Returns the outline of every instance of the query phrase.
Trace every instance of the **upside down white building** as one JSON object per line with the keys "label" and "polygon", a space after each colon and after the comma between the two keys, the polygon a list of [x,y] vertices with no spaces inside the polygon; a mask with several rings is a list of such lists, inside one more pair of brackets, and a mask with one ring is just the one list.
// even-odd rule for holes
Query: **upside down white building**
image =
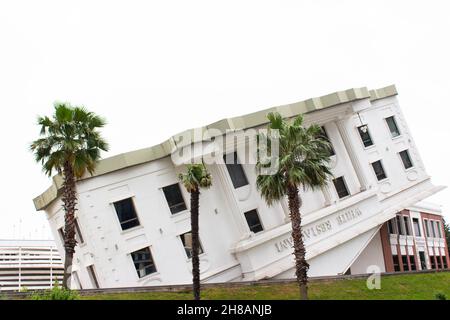
{"label": "upside down white building", "polygon": [[[306,244],[310,276],[365,273],[369,266],[377,265],[380,271],[398,271],[448,268],[449,261],[440,208],[421,202],[444,187],[432,185],[399,105],[395,85],[379,89],[356,88],[213,123],[200,129],[237,137],[235,142],[219,146],[217,140],[210,136],[197,137],[192,130],[177,135],[159,145],[101,160],[93,176],[86,176],[77,182],[79,198],[77,217],[77,245],[74,260],[72,286],[78,288],[140,286],[191,283],[189,195],[179,183],[177,175],[185,170],[184,163],[170,156],[187,146],[180,137],[192,138],[189,146],[203,150],[216,150],[236,158],[240,164],[208,164],[214,186],[202,192],[200,202],[201,282],[219,282],[294,277],[290,219],[286,200],[268,207],[257,191],[255,166],[245,162],[237,146],[251,142],[239,136],[239,129],[266,128],[268,111],[277,111],[288,119],[304,113],[305,124],[318,123],[332,144],[332,171],[335,179],[320,191],[302,191],[303,236]],[[55,176],[51,187],[33,201],[37,210],[45,210],[60,253],[64,251],[61,233],[64,223],[64,213],[61,206],[61,177]]]}

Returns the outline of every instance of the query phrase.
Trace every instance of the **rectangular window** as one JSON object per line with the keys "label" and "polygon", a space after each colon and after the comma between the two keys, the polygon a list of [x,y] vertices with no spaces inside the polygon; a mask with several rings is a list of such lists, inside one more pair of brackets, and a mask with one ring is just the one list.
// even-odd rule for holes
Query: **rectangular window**
{"label": "rectangular window", "polygon": [[429,220],[430,226],[430,235],[434,238],[436,238],[435,227],[435,222],[433,220]]}
{"label": "rectangular window", "polygon": [[76,231],[75,235],[77,243],[79,244],[83,244],[84,242],[84,240],[81,231],[78,221],[78,219],[75,219],[74,221],[75,227],[75,231]]}
{"label": "rectangular window", "polygon": [[128,198],[120,201],[114,202],[114,205],[122,230],[126,230],[137,226],[140,224],[137,216],[134,204],[132,198]]}
{"label": "rectangular window", "polygon": [[440,256],[436,256],[437,265],[437,269],[442,269],[441,261],[441,257]]}
{"label": "rectangular window", "polygon": [[419,220],[417,218],[413,218],[413,222],[414,232],[416,237],[420,237],[421,235],[419,223]]}
{"label": "rectangular window", "polygon": [[81,290],[83,289],[82,285],[77,272],[75,270],[72,274],[76,284],[77,288]]}
{"label": "rectangular window", "polygon": [[358,127],[358,131],[360,135],[362,141],[364,145],[364,147],[368,147],[374,144],[373,143],[373,142],[370,135],[369,130],[367,125],[363,125]]}
{"label": "rectangular window", "polygon": [[162,188],[167,202],[170,210],[172,214],[175,214],[179,212],[183,211],[187,209],[180,187],[178,183],[175,183],[175,184],[167,186]]}
{"label": "rectangular window", "polygon": [[97,289],[98,287],[99,289],[99,284],[97,278],[95,270],[94,265],[91,265],[87,267],[88,274],[92,284],[93,288]]}
{"label": "rectangular window", "polygon": [[413,167],[413,165],[410,157],[409,152],[408,150],[404,150],[399,153],[400,156],[405,169],[409,169],[409,168]]}
{"label": "rectangular window", "polygon": [[242,166],[239,161],[237,154],[237,151],[232,154],[233,155],[229,154],[223,156],[227,169],[233,184],[234,188],[239,188],[243,186],[248,185],[248,181]]}
{"label": "rectangular window", "polygon": [[436,221],[437,234],[439,238],[442,238],[442,232],[441,228],[440,221]]}
{"label": "rectangular window", "polygon": [[410,255],[409,257],[411,269],[411,271],[413,271],[417,270],[416,266],[415,259],[414,255]]}
{"label": "rectangular window", "polygon": [[[185,233],[180,235],[180,238],[181,240],[187,256],[190,259],[192,256],[192,234],[191,232],[187,232]],[[199,254],[201,254],[203,253],[203,249],[201,243],[199,245]]]}
{"label": "rectangular window", "polygon": [[388,229],[389,234],[395,234],[394,226],[392,221],[393,219],[390,220],[389,219],[387,223]]}
{"label": "rectangular window", "polygon": [[258,213],[256,209],[249,211],[244,213],[246,220],[250,229],[253,233],[257,233],[263,231],[263,227],[260,220]]}
{"label": "rectangular window", "polygon": [[443,262],[443,269],[447,269],[448,268],[446,256],[442,256]]}
{"label": "rectangular window", "polygon": [[409,218],[408,216],[403,216],[404,223],[405,227],[406,235],[411,235],[411,231],[410,227]]}
{"label": "rectangular window", "polygon": [[326,130],[324,126],[321,127],[322,131],[322,138],[327,141],[329,142],[330,146],[330,150],[329,155],[331,156],[335,155],[335,152],[328,135]]}
{"label": "rectangular window", "polygon": [[400,267],[399,262],[398,255],[394,255],[392,256],[393,258],[394,271],[398,272],[399,270],[400,272]]}
{"label": "rectangular window", "polygon": [[396,123],[394,116],[392,116],[385,119],[390,131],[391,135],[391,137],[396,137],[400,135],[400,132]]}
{"label": "rectangular window", "polygon": [[419,255],[421,267],[422,270],[427,270],[426,260],[425,257],[425,253],[423,251],[419,251]]}
{"label": "rectangular window", "polygon": [[387,177],[384,170],[383,166],[381,162],[381,160],[379,160],[373,163],[372,164],[373,169],[378,181],[380,181],[387,178]]}
{"label": "rectangular window", "polygon": [[397,226],[398,234],[403,235],[405,235],[404,228],[402,226],[401,221],[401,217],[402,216],[398,215],[396,217]]}
{"label": "rectangular window", "polygon": [[428,220],[424,219],[424,222],[426,234],[427,237],[430,237],[430,233],[429,229]]}
{"label": "rectangular window", "polygon": [[343,176],[335,179],[333,181],[336,191],[340,199],[350,195],[348,190]]}
{"label": "rectangular window", "polygon": [[402,259],[403,269],[405,271],[409,271],[408,262],[408,256],[406,255],[402,255]]}
{"label": "rectangular window", "polygon": [[435,257],[433,256],[429,256],[431,265],[431,269],[436,269]]}
{"label": "rectangular window", "polygon": [[141,249],[131,253],[131,256],[136,270],[139,278],[141,278],[153,273],[157,271],[155,264],[154,264],[150,248],[146,247],[146,248]]}

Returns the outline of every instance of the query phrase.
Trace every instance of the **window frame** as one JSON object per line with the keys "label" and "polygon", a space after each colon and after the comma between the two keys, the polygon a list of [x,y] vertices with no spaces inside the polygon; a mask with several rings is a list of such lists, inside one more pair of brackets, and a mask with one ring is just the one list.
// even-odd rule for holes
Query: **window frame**
{"label": "window frame", "polygon": [[[334,187],[334,189],[339,199],[340,200],[344,199],[350,196],[351,196],[351,194],[346,181],[344,175],[337,177],[332,180]],[[337,188],[336,185],[335,181],[339,180],[337,179],[342,179],[344,187],[345,187],[347,195],[341,197]]]}
{"label": "window frame", "polygon": [[99,289],[100,287],[94,264],[90,264],[92,265],[86,266],[86,267],[88,275],[90,279],[92,285],[94,289]]}
{"label": "window frame", "polygon": [[[135,196],[128,196],[130,197],[123,198],[119,200],[115,200],[112,202],[112,206],[118,221],[121,232],[126,232],[130,230],[133,230],[142,226],[137,209],[135,204],[134,197]],[[135,214],[135,218],[126,220],[123,222],[120,221],[118,211],[117,213],[116,203],[118,203],[126,200],[130,200]],[[124,223],[128,223],[135,220],[137,220],[138,224],[128,228],[124,229],[123,230],[122,224]]]}
{"label": "window frame", "polygon": [[[265,228],[258,210],[257,208],[256,208],[245,211],[243,214],[245,219],[247,223],[247,226],[252,233],[257,234],[261,233],[265,231]],[[251,213],[254,212],[255,212],[259,222],[259,226],[261,227],[261,230],[257,231],[258,232],[253,231],[249,223],[247,216],[247,214]]]}
{"label": "window frame", "polygon": [[[172,217],[176,215],[181,214],[189,210],[186,199],[179,182],[175,182],[175,183],[170,184],[160,188],[167,206]],[[164,190],[166,188],[174,186],[175,185],[179,186],[178,187],[179,192],[183,201],[184,207],[184,209],[174,212],[172,210],[170,205],[166,194]],[[176,206],[177,206],[181,204],[181,201],[180,203],[176,204]]]}
{"label": "window frame", "polygon": [[[410,154],[409,149],[405,149],[399,152],[398,151],[398,156],[399,156],[404,170],[406,171],[410,170],[415,167],[414,162],[413,162]],[[402,153],[405,153],[407,156],[411,165],[411,166],[407,168],[405,164],[404,160],[402,156]]]}
{"label": "window frame", "polygon": [[[370,133],[370,130],[368,124],[364,124],[362,125],[356,127],[356,128],[364,149],[370,148],[374,146],[375,144],[373,139]],[[367,134],[369,139],[371,143],[370,145],[366,145],[365,141],[362,136],[362,134]],[[364,133],[361,128],[363,127],[367,127],[367,131],[368,132]]]}
{"label": "window frame", "polygon": [[75,227],[75,234],[77,237],[77,234],[80,241],[78,242],[77,240],[77,244],[79,244],[81,246],[85,244],[85,241],[83,235],[81,231],[81,228],[79,224],[79,220],[78,217],[75,217],[74,221]]}
{"label": "window frame", "polygon": [[[414,235],[417,237],[422,237],[422,231],[421,233],[419,218],[412,218],[413,226]],[[416,227],[417,225],[417,229],[416,231]],[[417,231],[419,232],[416,232]]]}
{"label": "window frame", "polygon": [[[156,265],[155,261],[151,248],[151,246],[146,246],[139,249],[133,251],[129,253],[130,259],[132,263],[134,269],[136,273],[135,273],[139,280],[152,276],[159,273],[158,269]],[[150,255],[152,265],[155,271],[144,275],[140,277],[139,271],[142,268],[138,269],[136,267],[135,261],[133,258],[133,254],[146,249],[147,249]],[[143,268],[145,272],[145,269],[150,266],[149,265],[145,265]]]}
{"label": "window frame", "polygon": [[[179,238],[182,245],[184,251],[186,255],[187,260],[191,260],[192,258],[192,248],[189,256],[186,250],[186,246],[184,242],[183,241],[183,236],[187,234],[187,233],[191,233],[192,235],[192,230],[188,231],[178,235],[178,239]],[[203,248],[202,242],[199,235],[199,243],[200,245],[199,256],[203,254],[205,254],[205,252]]]}
{"label": "window frame", "polygon": [[[395,115],[390,115],[392,116],[385,117],[384,119],[391,137],[391,139],[394,139],[399,137],[403,134],[402,133],[397,123]],[[392,119],[394,125],[397,130],[397,132],[398,134],[394,136],[389,125],[388,119]]]}
{"label": "window frame", "polygon": [[[233,152],[224,153],[222,158],[228,174],[228,176],[234,189],[238,189],[246,186],[250,184],[246,173],[237,153],[237,151],[231,151]],[[244,184],[240,184],[238,180],[232,178],[236,176],[230,174],[230,170],[231,166],[235,166],[238,165],[240,169],[239,170],[242,174],[244,182]],[[233,160],[237,162],[232,164],[228,164],[226,163],[227,161],[226,160],[230,154],[233,154]]]}
{"label": "window frame", "polygon": [[[384,168],[384,166],[381,159],[378,160],[373,162],[372,161],[371,165],[375,176],[378,182],[380,182],[384,181],[388,179],[388,177]],[[382,173],[384,176],[384,178],[379,178],[374,166],[375,163],[379,163],[381,168]]]}

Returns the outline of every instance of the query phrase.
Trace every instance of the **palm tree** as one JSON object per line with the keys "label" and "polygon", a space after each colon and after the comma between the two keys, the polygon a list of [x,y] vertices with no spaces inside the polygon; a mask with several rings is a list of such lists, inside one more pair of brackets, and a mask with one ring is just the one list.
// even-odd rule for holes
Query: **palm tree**
{"label": "palm tree", "polygon": [[65,262],[63,282],[63,288],[69,288],[69,280],[71,273],[73,256],[76,244],[75,233],[75,215],[77,200],[76,179],[81,178],[86,172],[93,173],[100,158],[100,151],[108,151],[108,144],[101,136],[98,130],[106,124],[104,119],[82,107],[73,107],[68,103],[55,103],[53,117],[38,117],[37,124],[41,127],[40,138],[31,143],[30,148],[34,154],[36,162],[41,163],[44,173],[50,177],[54,171],[63,176],[62,197],[63,206],[65,213],[64,243],[65,251]]}
{"label": "palm tree", "polygon": [[268,135],[260,134],[258,140],[262,139],[266,142],[268,154],[272,154],[271,141],[268,137],[277,131],[279,139],[279,156],[276,160],[278,165],[276,171],[269,175],[263,175],[260,170],[270,166],[266,159],[260,159],[262,155],[261,148],[258,149],[258,161],[256,166],[258,173],[256,184],[261,195],[269,206],[287,196],[292,227],[292,233],[296,270],[296,275],[300,290],[300,296],[302,300],[307,300],[307,273],[309,266],[305,258],[305,248],[302,236],[301,215],[300,216],[301,199],[298,188],[309,189],[319,189],[324,186],[331,175],[329,164],[330,150],[331,146],[324,136],[321,127],[313,124],[307,128],[302,127],[303,118],[300,114],[292,123],[286,122],[279,113],[269,113],[267,117],[270,122],[268,128]]}
{"label": "palm tree", "polygon": [[188,171],[184,174],[179,173],[179,178],[184,185],[186,189],[190,194],[191,227],[192,245],[192,252],[191,256],[192,260],[193,288],[194,300],[200,300],[200,275],[199,252],[200,245],[199,234],[199,204],[200,188],[208,188],[212,185],[211,177],[204,164],[190,164],[186,166]]}

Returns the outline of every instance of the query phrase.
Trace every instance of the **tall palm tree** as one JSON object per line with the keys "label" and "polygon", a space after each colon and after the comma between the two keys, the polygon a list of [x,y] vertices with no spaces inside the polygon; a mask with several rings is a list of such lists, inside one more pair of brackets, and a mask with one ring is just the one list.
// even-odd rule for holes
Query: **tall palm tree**
{"label": "tall palm tree", "polygon": [[76,179],[80,178],[87,172],[93,174],[101,152],[108,150],[108,144],[101,136],[98,130],[106,124],[104,119],[82,107],[72,106],[68,103],[54,103],[55,111],[51,118],[46,116],[38,118],[37,124],[41,127],[40,138],[31,143],[30,148],[34,154],[36,162],[41,163],[45,174],[51,176],[54,170],[63,177],[62,196],[63,207],[65,212],[64,245],[65,249],[65,262],[63,282],[63,287],[68,288],[71,273],[73,256],[76,244],[75,233],[75,215],[77,200]]}
{"label": "tall palm tree", "polygon": [[211,176],[208,172],[204,164],[187,164],[187,170],[185,174],[179,174],[179,178],[184,185],[186,189],[190,194],[191,227],[192,245],[192,252],[191,256],[192,260],[193,288],[194,300],[200,300],[200,274],[199,251],[200,246],[199,233],[199,204],[200,188],[209,188],[212,184]]}
{"label": "tall palm tree", "polygon": [[[331,175],[329,164],[330,151],[331,145],[324,137],[321,127],[313,124],[307,128],[302,127],[303,118],[300,114],[292,123],[285,121],[279,113],[269,113],[267,117],[270,122],[268,128],[268,135],[260,134],[257,139],[266,139],[268,155],[272,153],[270,140],[268,136],[278,131],[279,143],[279,156],[276,160],[278,165],[276,171],[269,175],[264,175],[259,171],[256,183],[261,195],[269,206],[287,196],[290,213],[296,270],[296,275],[300,290],[301,299],[307,300],[307,273],[309,266],[305,258],[305,247],[302,236],[301,216],[300,212],[301,200],[299,193],[300,186],[304,189],[319,189],[324,186]],[[258,171],[270,166],[266,159],[262,159],[262,149],[258,149],[258,161],[256,167]]]}

